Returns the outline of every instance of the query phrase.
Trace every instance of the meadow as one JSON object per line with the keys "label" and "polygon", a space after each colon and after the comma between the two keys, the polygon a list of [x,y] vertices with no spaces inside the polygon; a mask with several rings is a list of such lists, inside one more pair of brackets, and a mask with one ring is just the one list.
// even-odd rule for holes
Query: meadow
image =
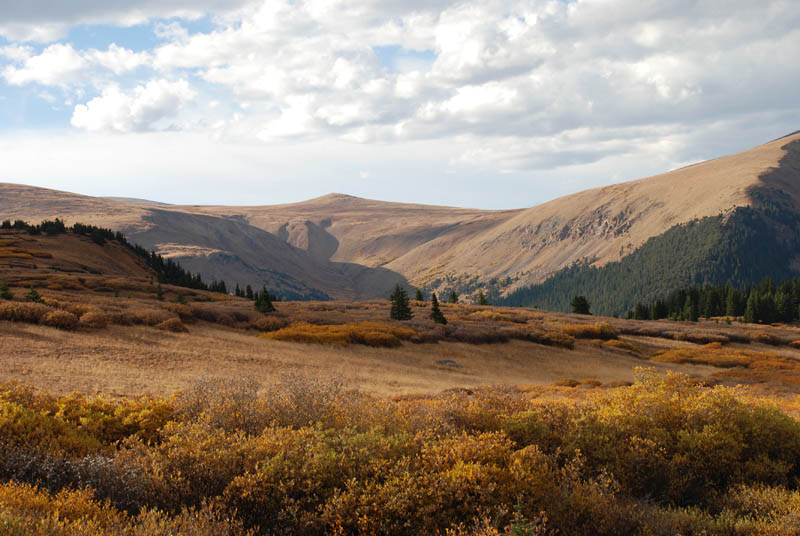
{"label": "meadow", "polygon": [[447,326],[432,322],[427,303],[412,301],[412,320],[390,321],[388,301],[277,302],[275,313],[257,313],[251,301],[217,293],[164,285],[105,246],[87,267],[66,241],[50,248],[47,237],[15,236],[0,252],[0,279],[8,282],[10,297],[0,301],[0,533],[42,535],[439,534],[453,536],[524,535],[787,535],[800,533],[800,329],[793,325],[758,325],[720,319],[689,322],[627,320],[502,307],[442,303]]}

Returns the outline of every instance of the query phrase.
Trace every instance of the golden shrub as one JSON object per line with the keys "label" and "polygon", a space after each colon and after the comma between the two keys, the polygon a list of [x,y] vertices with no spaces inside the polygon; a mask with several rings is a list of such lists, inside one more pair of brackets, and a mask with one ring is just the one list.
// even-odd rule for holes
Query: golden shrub
{"label": "golden shrub", "polygon": [[82,314],[79,319],[80,325],[91,328],[98,329],[105,328],[108,324],[108,318],[106,314],[99,310],[97,311],[89,311]]}
{"label": "golden shrub", "polygon": [[561,326],[564,333],[576,338],[601,339],[605,340],[618,338],[618,330],[606,322],[599,322],[594,324],[569,324]]}
{"label": "golden shrub", "polygon": [[286,327],[289,325],[289,321],[285,318],[273,316],[262,316],[257,318],[250,323],[250,327],[265,332],[272,332]]}
{"label": "golden shrub", "polygon": [[47,313],[41,318],[40,323],[43,325],[65,330],[72,330],[76,328],[79,322],[78,317],[71,313],[63,310],[57,309],[58,310],[53,310]]}
{"label": "golden shrub", "polygon": [[417,334],[413,329],[399,327],[387,323],[369,322],[335,325],[317,325],[298,322],[286,327],[262,335],[263,337],[275,340],[294,342],[343,345],[356,344],[379,347],[388,347],[399,346],[402,339],[409,340]]}
{"label": "golden shrub", "polygon": [[53,309],[42,303],[26,302],[0,302],[0,320],[5,320],[18,322],[37,323],[47,314]]}
{"label": "golden shrub", "polygon": [[179,318],[173,317],[157,324],[154,326],[158,329],[175,333],[186,333],[190,330],[183,324]]}

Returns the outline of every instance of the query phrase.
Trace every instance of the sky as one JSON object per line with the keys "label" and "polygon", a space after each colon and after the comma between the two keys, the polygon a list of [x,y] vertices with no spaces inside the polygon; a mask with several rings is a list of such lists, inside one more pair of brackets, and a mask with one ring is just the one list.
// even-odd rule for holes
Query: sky
{"label": "sky", "polygon": [[796,0],[464,0],[70,0],[0,0],[0,182],[16,182],[92,195],[134,197],[183,204],[273,204],[299,201],[334,192],[376,199],[492,209],[528,207],[576,191],[642,177],[746,149],[800,129],[800,61],[800,3]]}

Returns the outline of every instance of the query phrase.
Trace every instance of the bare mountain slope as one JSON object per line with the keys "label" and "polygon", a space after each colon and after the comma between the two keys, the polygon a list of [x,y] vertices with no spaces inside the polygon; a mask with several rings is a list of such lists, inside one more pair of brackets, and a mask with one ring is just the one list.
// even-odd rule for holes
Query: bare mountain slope
{"label": "bare mountain slope", "polygon": [[320,297],[321,291],[333,297],[362,298],[385,295],[392,285],[406,279],[412,284],[441,290],[455,286],[468,293],[494,279],[500,292],[539,281],[576,260],[590,258],[601,264],[616,260],[677,224],[751,204],[754,189],[782,190],[793,201],[800,200],[800,132],[750,150],[645,179],[580,192],[525,210],[492,211],[383,202],[334,194],[300,203],[266,206],[181,206],[124,200],[102,199],[10,184],[0,184],[0,218],[21,218],[33,221],[56,216],[120,229],[132,239],[163,254],[178,257],[183,265],[208,277],[259,285],[263,282],[296,297]]}

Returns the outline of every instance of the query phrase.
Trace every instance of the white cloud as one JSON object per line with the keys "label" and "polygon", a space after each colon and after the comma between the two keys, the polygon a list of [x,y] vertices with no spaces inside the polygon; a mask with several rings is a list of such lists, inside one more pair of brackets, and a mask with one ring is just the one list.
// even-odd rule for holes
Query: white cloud
{"label": "white cloud", "polygon": [[[242,0],[140,0],[77,0],[69,5],[32,0],[14,11],[0,5],[0,28],[14,23],[45,34],[49,24],[69,26],[77,21],[110,21],[119,25],[177,14],[190,18],[210,13],[214,29],[192,34],[185,20],[158,20],[152,27],[161,44],[139,53],[114,45],[104,50],[74,50],[66,43],[41,50],[14,43],[0,50],[10,63],[1,71],[7,83],[70,87],[76,105],[72,125],[89,130],[139,131],[188,124],[212,138],[232,143],[266,143],[270,151],[301,143],[350,143],[370,146],[415,143],[447,145],[441,165],[518,173],[564,168],[583,171],[593,164],[607,177],[619,175],[602,167],[628,156],[650,172],[654,162],[667,166],[727,152],[714,136],[721,136],[738,149],[746,147],[710,125],[735,125],[741,118],[772,117],[775,127],[800,122],[795,90],[800,84],[800,69],[792,53],[800,48],[800,3],[789,0],[674,0],[426,0]],[[192,81],[178,92],[167,79]],[[96,88],[104,88],[100,96],[85,102]],[[766,132],[749,125],[749,132]]]}
{"label": "white cloud", "polygon": [[42,0],[29,0],[17,1],[13,0],[0,2],[0,35],[10,40],[47,43],[65,37],[70,26],[78,24],[108,24],[122,26],[129,26],[146,22],[153,19],[167,19],[175,17],[190,19],[196,19],[212,13],[222,13],[237,9],[248,0],[138,0],[134,2],[127,0],[78,0],[64,1]]}
{"label": "white cloud", "polygon": [[127,94],[114,85],[103,90],[102,95],[91,100],[86,104],[76,105],[71,120],[73,126],[91,131],[111,131],[124,132],[158,130],[163,128],[162,121],[174,117],[182,107],[196,96],[196,92],[190,88],[186,80],[171,82],[162,79],[149,81],[146,85],[140,85]]}
{"label": "white cloud", "polygon": [[3,72],[3,76],[10,85],[23,85],[34,82],[44,85],[59,86],[65,86],[78,82],[88,65],[87,61],[68,44],[55,44],[48,47],[39,55],[20,58],[24,60],[23,67],[8,66]]}
{"label": "white cloud", "polygon": [[0,49],[1,53],[19,65],[8,65],[1,73],[8,84],[18,86],[34,83],[49,86],[58,86],[64,88],[77,85],[92,85],[104,79],[102,71],[106,69],[117,76],[151,62],[149,54],[143,52],[137,53],[112,43],[105,51],[91,49],[84,51],[77,51],[69,44],[56,43],[47,47],[40,53],[35,55],[30,47],[9,46]]}

